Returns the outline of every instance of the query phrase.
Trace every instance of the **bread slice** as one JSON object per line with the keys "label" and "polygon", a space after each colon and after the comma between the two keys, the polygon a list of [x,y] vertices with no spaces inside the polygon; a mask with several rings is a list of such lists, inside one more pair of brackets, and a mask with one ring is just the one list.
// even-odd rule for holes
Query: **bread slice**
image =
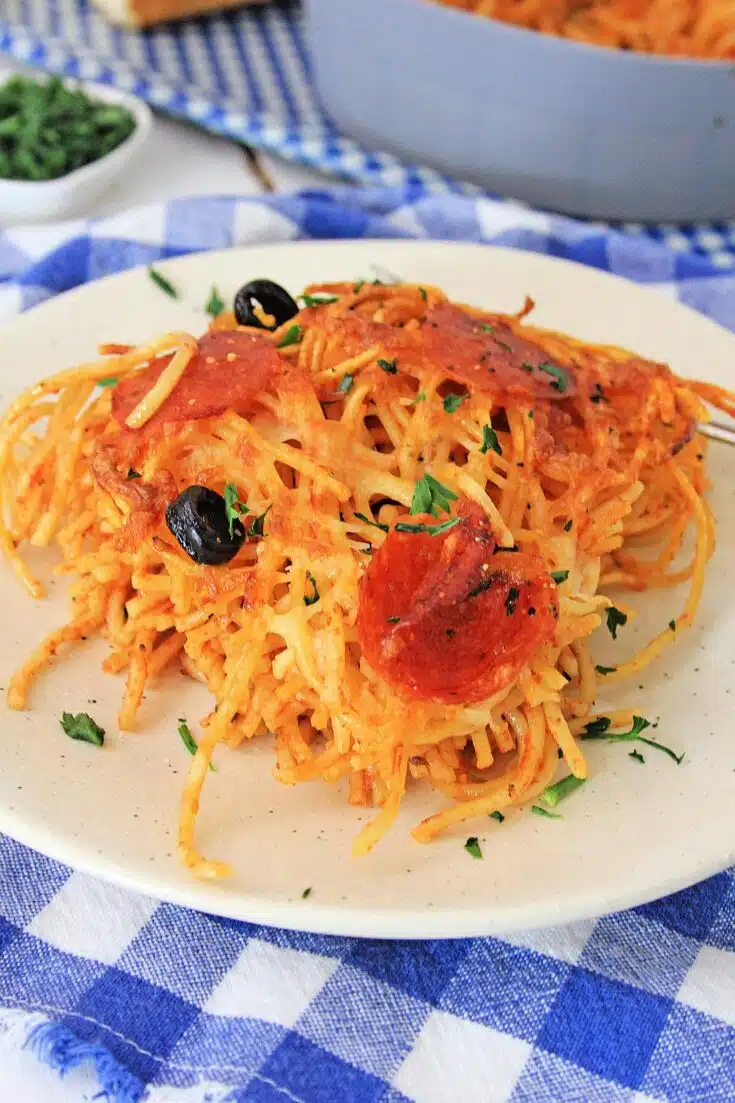
{"label": "bread slice", "polygon": [[181,19],[239,5],[265,2],[265,0],[94,0],[97,6],[112,22],[129,27],[141,27],[163,22]]}

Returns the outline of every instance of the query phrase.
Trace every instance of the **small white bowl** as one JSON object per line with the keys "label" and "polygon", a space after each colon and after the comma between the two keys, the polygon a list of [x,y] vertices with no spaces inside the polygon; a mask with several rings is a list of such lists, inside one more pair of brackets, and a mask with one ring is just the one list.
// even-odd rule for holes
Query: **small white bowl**
{"label": "small white bowl", "polygon": [[[22,223],[50,221],[84,214],[99,196],[122,176],[134,159],[138,157],[149,137],[152,127],[152,114],[148,106],[137,97],[102,84],[69,78],[63,81],[66,88],[82,89],[91,99],[126,108],[135,118],[135,129],[119,146],[98,160],[56,179],[45,181],[19,181],[0,178],[0,224],[15,225]],[[0,73],[0,81],[4,82],[14,73]]]}

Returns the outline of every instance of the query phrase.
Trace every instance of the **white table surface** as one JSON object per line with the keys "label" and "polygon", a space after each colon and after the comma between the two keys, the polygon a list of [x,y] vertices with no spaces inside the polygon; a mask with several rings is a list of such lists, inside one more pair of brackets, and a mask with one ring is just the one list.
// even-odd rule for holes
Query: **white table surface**
{"label": "white table surface", "polygon": [[[85,213],[91,216],[115,214],[134,206],[186,196],[209,194],[259,195],[270,189],[288,191],[324,183],[326,178],[316,172],[282,162],[268,155],[257,154],[260,172],[253,168],[244,150],[236,144],[204,133],[187,124],[156,117],[151,142],[125,178]],[[18,1012],[0,1012],[0,1103],[90,1103],[99,1090],[99,1085],[89,1068],[78,1068],[63,1079],[21,1046],[25,1030],[21,1034],[22,1018]],[[191,1091],[177,1092],[170,1090],[152,1096],[151,1103],[199,1103],[204,1096]]]}

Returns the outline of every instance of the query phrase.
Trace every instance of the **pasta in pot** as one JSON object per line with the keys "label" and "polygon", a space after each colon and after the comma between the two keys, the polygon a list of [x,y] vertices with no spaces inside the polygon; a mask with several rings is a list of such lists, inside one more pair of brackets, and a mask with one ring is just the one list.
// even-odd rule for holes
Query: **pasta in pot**
{"label": "pasta in pot", "polygon": [[735,57],[735,0],[582,0],[477,0],[437,0],[442,4],[526,28],[587,43],[638,52],[697,58],[730,59]]}

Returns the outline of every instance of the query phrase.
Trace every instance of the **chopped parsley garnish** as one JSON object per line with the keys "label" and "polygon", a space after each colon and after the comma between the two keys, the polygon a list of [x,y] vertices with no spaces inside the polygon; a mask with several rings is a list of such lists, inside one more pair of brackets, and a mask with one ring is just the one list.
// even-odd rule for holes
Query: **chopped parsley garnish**
{"label": "chopped parsley garnish", "polygon": [[207,314],[214,318],[218,317],[225,309],[225,302],[221,297],[215,284],[211,287],[210,293],[204,308]]}
{"label": "chopped parsley garnish", "polygon": [[379,522],[373,519],[368,517],[364,513],[355,512],[354,516],[365,523],[377,528],[386,533],[390,532],[387,524]]}
{"label": "chopped parsley garnish", "polygon": [[584,784],[585,779],[570,774],[556,783],[548,787],[542,792],[541,799],[548,807],[555,807],[558,803]]}
{"label": "chopped parsley garnish", "polygon": [[161,274],[153,265],[148,267],[148,274],[151,280],[166,294],[170,297],[175,299],[179,298],[178,292],[168,279]]}
{"label": "chopped parsley garnish", "polygon": [[358,294],[365,284],[365,280],[358,280],[353,287],[353,293]]}
{"label": "chopped parsley garnish", "polygon": [[609,667],[598,664],[595,667],[596,672],[604,676],[615,672],[617,668],[613,666],[614,667]]}
{"label": "chopped parsley garnish", "polygon": [[337,392],[344,394],[348,393],[351,389],[354,383],[354,376],[348,373],[342,379],[337,387]]}
{"label": "chopped parsley garnish", "polygon": [[497,455],[502,455],[502,448],[498,439],[497,434],[490,424],[484,424],[482,431],[482,443],[479,451],[484,454],[490,450],[494,451]]}
{"label": "chopped parsley garnish", "polygon": [[[192,756],[196,755],[198,749],[198,745],[188,726],[187,722],[180,718],[177,730],[183,744],[186,749]],[[209,768],[212,772],[216,772],[216,768],[212,762],[209,762]]]}
{"label": "chopped parsley garnish", "polygon": [[445,521],[436,525],[421,523],[412,524],[403,522],[398,522],[394,527],[396,532],[411,533],[425,533],[432,536],[440,534],[447,531],[461,523],[461,518],[457,517]]}
{"label": "chopped parsley garnish", "polygon": [[499,811],[495,811],[490,814],[490,818],[491,818],[499,823],[503,823],[506,817]]}
{"label": "chopped parsley garnish", "polygon": [[443,407],[445,412],[452,415],[466,399],[468,395],[448,394],[443,401]]}
{"label": "chopped parsley garnish", "polygon": [[141,473],[138,472],[131,467],[128,471],[126,478],[128,481],[141,478]]}
{"label": "chopped parsley garnish", "polygon": [[250,523],[246,530],[246,536],[250,538],[258,536],[264,536],[264,526],[265,520],[272,507],[270,504],[264,512],[253,519]]}
{"label": "chopped parsley garnish", "polygon": [[599,738],[610,729],[611,722],[608,717],[600,717],[584,725],[588,738]]}
{"label": "chopped parsley garnish", "polygon": [[593,388],[589,396],[591,402],[596,404],[605,399],[605,395],[602,387],[599,382],[594,384]]}
{"label": "chopped parsley garnish", "polygon": [[565,532],[570,532],[573,526],[573,520],[569,519],[565,524],[563,527]]}
{"label": "chopped parsley garnish", "polygon": [[494,328],[491,324],[485,323],[480,326],[482,331],[490,334],[494,334]]}
{"label": "chopped parsley garnish", "polygon": [[225,485],[223,497],[225,504],[225,509],[228,525],[230,537],[234,537],[234,525],[241,515],[248,513],[249,509],[239,498],[239,494],[235,483],[229,483]]}
{"label": "chopped parsley garnish", "polygon": [[306,577],[307,583],[311,584],[313,591],[311,595],[305,595],[303,599],[304,605],[309,606],[313,605],[320,599],[320,595],[316,580],[310,571],[307,571]]}
{"label": "chopped parsley garnish", "polygon": [[523,362],[521,365],[522,370],[527,371],[525,372],[531,373],[535,370],[533,365],[527,362]]}
{"label": "chopped parsley garnish", "polygon": [[398,370],[396,357],[390,361],[383,359],[378,359],[377,364],[382,370],[388,374],[397,374]]}
{"label": "chopped parsley garnish", "polygon": [[514,353],[512,347],[507,342],[503,341],[496,337],[496,343],[504,349],[510,354]]}
{"label": "chopped parsley garnish", "polygon": [[613,639],[617,639],[617,632],[618,628],[623,626],[627,623],[628,617],[615,606],[611,606],[607,609],[606,616],[607,627]]}
{"label": "chopped parsley garnish", "polygon": [[426,395],[422,388],[417,394],[413,401],[414,404],[418,404],[422,403],[426,401]]}
{"label": "chopped parsley garnish", "polygon": [[401,618],[397,616],[387,617],[387,623],[396,624],[396,623],[400,623]]}
{"label": "chopped parsley garnish", "polygon": [[428,299],[428,296],[426,291],[424,287],[419,287],[418,289],[421,296],[425,303]]}
{"label": "chopped parsley garnish", "polygon": [[531,809],[532,813],[546,818],[559,819],[563,818],[561,814],[551,812],[544,808],[538,805],[532,805]]}
{"label": "chopped parsley garnish", "polygon": [[86,713],[73,714],[63,711],[60,723],[66,735],[75,740],[90,743],[98,747],[103,747],[105,731]]}
{"label": "chopped parsley garnish", "polygon": [[593,725],[588,725],[581,739],[604,739],[610,742],[625,742],[638,741],[662,752],[675,761],[679,766],[683,760],[684,754],[678,755],[668,747],[639,734],[650,726],[650,722],[641,716],[634,716],[631,729],[627,732],[617,733],[606,730],[590,732],[588,729]]}
{"label": "chopped parsley garnish", "polygon": [[277,348],[285,348],[297,344],[301,341],[302,333],[302,327],[298,324],[293,324],[286,332],[278,344]]}
{"label": "chopped parsley garnish", "polygon": [[539,370],[551,376],[553,380],[552,386],[559,392],[562,393],[566,391],[568,384],[568,378],[566,372],[559,367],[549,362],[544,362],[538,365]]}
{"label": "chopped parsley garnish", "polygon": [[478,837],[469,837],[464,844],[464,848],[473,859],[482,859],[483,856],[479,842]]}
{"label": "chopped parsley garnish", "polygon": [[558,585],[564,582],[568,579],[570,571],[569,570],[551,571],[551,577],[556,584]]}
{"label": "chopped parsley garnish", "polygon": [[111,388],[116,386],[120,378],[111,376],[103,378],[97,381],[97,385],[102,388]]}
{"label": "chopped parsley garnish", "polygon": [[668,626],[672,631],[676,631],[677,625],[676,626],[676,622],[673,618],[669,623]]}
{"label": "chopped parsley garnish", "polygon": [[476,597],[492,588],[497,576],[489,576],[484,578],[472,589],[467,593],[466,598],[469,599]]}
{"label": "chopped parsley garnish", "polygon": [[427,472],[415,485],[410,511],[411,515],[426,513],[437,518],[441,512],[450,512],[452,502],[457,500],[457,495],[442,484]]}
{"label": "chopped parsley garnish", "polygon": [[312,296],[304,293],[301,297],[306,307],[317,307],[337,302],[339,297],[334,295]]}
{"label": "chopped parsley garnish", "polygon": [[508,592],[505,602],[506,615],[510,616],[513,615],[516,609],[517,602],[521,592],[516,587],[511,587]]}
{"label": "chopped parsley garnish", "polygon": [[303,899],[307,899],[310,895],[312,891],[312,887],[308,887],[302,891],[301,898]]}
{"label": "chopped parsley garnish", "polygon": [[634,749],[629,753],[629,757],[637,761],[638,763],[645,764],[645,758],[641,753]]}

